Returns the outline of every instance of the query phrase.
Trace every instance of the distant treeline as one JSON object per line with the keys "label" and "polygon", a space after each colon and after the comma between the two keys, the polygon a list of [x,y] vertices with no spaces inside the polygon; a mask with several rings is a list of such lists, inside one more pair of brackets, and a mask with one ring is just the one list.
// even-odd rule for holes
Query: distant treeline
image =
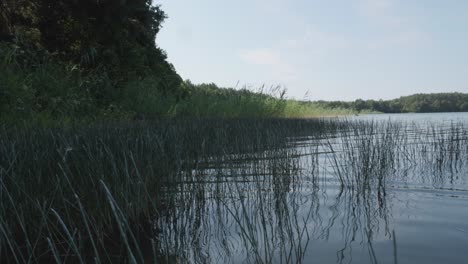
{"label": "distant treeline", "polygon": [[416,94],[408,96],[404,96],[397,99],[389,100],[365,100],[359,99],[352,102],[336,101],[319,101],[313,102],[327,108],[336,108],[351,109],[359,112],[366,111],[370,111],[386,113],[419,113],[442,112],[468,112],[468,94],[462,93],[435,93],[431,94]]}

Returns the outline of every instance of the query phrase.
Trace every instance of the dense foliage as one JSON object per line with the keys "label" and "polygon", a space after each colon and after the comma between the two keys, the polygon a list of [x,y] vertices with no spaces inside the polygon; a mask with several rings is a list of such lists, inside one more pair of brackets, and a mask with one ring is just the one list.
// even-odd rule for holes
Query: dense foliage
{"label": "dense foliage", "polygon": [[[128,0],[124,1],[100,0],[67,1],[59,0],[2,0],[0,11],[0,82],[0,92],[2,96],[0,107],[3,111],[8,110],[21,118],[32,113],[44,115],[54,118],[61,113],[71,117],[107,112],[132,112],[131,107],[123,110],[122,102],[130,89],[134,90],[139,88],[131,85],[142,80],[151,80],[151,89],[156,90],[163,96],[170,96],[178,99],[184,96],[182,80],[171,64],[167,62],[165,52],[156,45],[155,39],[166,16],[158,5],[152,5],[151,0]],[[132,90],[132,94],[141,92]]]}
{"label": "dense foliage", "polygon": [[417,94],[406,96],[391,100],[365,100],[359,99],[352,102],[334,101],[329,102],[325,101],[321,101],[315,102],[325,107],[351,109],[360,112],[364,110],[386,113],[419,113],[442,112],[468,112],[468,94],[460,93],[436,93],[432,94]]}
{"label": "dense foliage", "polygon": [[166,16],[159,6],[153,6],[150,0],[128,0],[124,1],[102,0],[69,1],[57,0],[6,0],[2,17],[6,26],[3,30],[2,35],[11,34],[20,44],[44,50],[68,62],[72,62],[88,69],[104,67],[116,74],[131,74],[142,75],[156,72],[165,77],[174,73],[172,66],[167,62],[164,52],[155,45],[155,39]]}

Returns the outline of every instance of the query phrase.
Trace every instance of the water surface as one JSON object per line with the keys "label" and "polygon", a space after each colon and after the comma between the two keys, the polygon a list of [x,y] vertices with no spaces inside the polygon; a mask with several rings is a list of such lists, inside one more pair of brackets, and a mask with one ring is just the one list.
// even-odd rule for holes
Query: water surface
{"label": "water surface", "polygon": [[313,130],[310,137],[290,138],[288,146],[254,153],[236,153],[200,161],[200,165],[187,177],[167,184],[165,191],[170,209],[162,210],[156,220],[157,240],[162,255],[177,256],[178,262],[197,263],[429,263],[466,263],[468,255],[468,141],[468,113],[441,113],[433,114],[368,115],[351,118],[342,130],[326,137],[314,135]]}

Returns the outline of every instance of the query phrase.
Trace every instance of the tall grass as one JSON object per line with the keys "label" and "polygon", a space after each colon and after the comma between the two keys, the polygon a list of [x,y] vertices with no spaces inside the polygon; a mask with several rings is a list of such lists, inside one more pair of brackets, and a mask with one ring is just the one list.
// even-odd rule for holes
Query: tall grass
{"label": "tall grass", "polygon": [[[442,127],[395,123],[313,119],[168,119],[150,122],[121,122],[82,127],[53,128],[47,127],[1,127],[0,135],[0,261],[8,263],[68,263],[218,262],[241,258],[246,261],[268,263],[276,262],[297,263],[304,261],[310,240],[327,237],[337,218],[346,216],[342,233],[346,248],[337,255],[342,261],[358,232],[365,223],[365,239],[373,258],[377,260],[372,244],[375,230],[382,227],[390,238],[387,186],[393,184],[430,182],[437,187],[463,180],[457,176],[467,172],[468,136],[465,124],[457,123]],[[336,182],[338,187],[330,219],[326,222],[320,214],[320,193],[328,181]]]}
{"label": "tall grass", "polygon": [[1,128],[0,135],[0,227],[1,259],[13,263],[58,262],[76,261],[83,262],[114,262],[124,257],[130,262],[142,263],[145,256],[159,256],[151,241],[153,234],[152,223],[155,217],[171,206],[162,191],[171,183],[190,176],[192,169],[202,166],[216,157],[221,157],[237,153],[257,153],[271,148],[277,149],[285,146],[290,135],[306,135],[335,129],[336,125],[332,122],[320,120],[257,120],[253,119],[229,120],[208,119],[194,120],[177,119],[154,122],[115,123],[90,127],[48,128]]}
{"label": "tall grass", "polygon": [[149,117],[154,116],[179,117],[193,117],[254,118],[314,118],[326,116],[338,116],[356,114],[357,112],[351,109],[328,108],[316,103],[308,103],[284,98],[286,90],[280,87],[252,89],[243,88],[238,90],[230,88],[221,88],[213,84],[206,84],[194,85],[188,81],[184,84],[189,96],[178,99],[172,96],[166,96],[152,86],[157,86],[157,80],[148,79],[136,82],[129,86],[126,105],[132,109]]}
{"label": "tall grass", "polygon": [[346,116],[353,115],[361,113],[365,113],[366,112],[361,112],[348,108],[349,109],[336,107],[334,108],[325,106],[321,104],[314,102],[303,102],[295,100],[286,100],[284,110],[282,116],[287,118],[291,117],[310,118],[323,117],[342,116]]}
{"label": "tall grass", "polygon": [[372,187],[372,183],[377,182],[379,186],[385,187],[385,183],[392,180],[409,181],[414,181],[418,179],[439,176],[446,174],[453,175],[466,170],[468,153],[468,136],[466,123],[452,123],[448,126],[431,124],[421,125],[407,123],[389,122],[362,122],[354,122],[344,125],[347,129],[341,130],[338,136],[338,140],[328,144],[329,148],[333,154],[329,157],[334,165],[334,169],[342,185],[360,189]]}
{"label": "tall grass", "polygon": [[89,123],[101,120],[151,119],[165,117],[193,117],[213,118],[217,117],[250,118],[259,117],[266,118],[299,118],[351,114],[352,110],[323,107],[319,104],[301,102],[285,98],[285,90],[280,87],[249,89],[220,88],[214,84],[193,84],[189,81],[185,81],[175,89],[173,84],[161,75],[149,74],[143,77],[139,77],[129,74],[116,78],[115,73],[109,72],[104,66],[91,70],[85,70],[79,65],[67,64],[55,59],[53,55],[46,53],[29,52],[28,50],[15,45],[0,43],[0,122],[14,124],[23,122],[53,125],[58,124]]}

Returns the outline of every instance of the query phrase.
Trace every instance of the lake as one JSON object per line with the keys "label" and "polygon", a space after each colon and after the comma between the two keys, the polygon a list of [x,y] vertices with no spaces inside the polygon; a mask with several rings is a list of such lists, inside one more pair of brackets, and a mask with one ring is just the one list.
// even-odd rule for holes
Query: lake
{"label": "lake", "polygon": [[161,255],[167,256],[168,262],[177,261],[184,263],[420,263],[466,263],[468,255],[468,113],[365,115],[341,120],[345,125],[337,131],[325,136],[321,134],[288,138],[287,147],[240,153],[229,153],[204,159],[187,176],[166,184],[163,191],[168,205],[155,220],[156,240]]}

